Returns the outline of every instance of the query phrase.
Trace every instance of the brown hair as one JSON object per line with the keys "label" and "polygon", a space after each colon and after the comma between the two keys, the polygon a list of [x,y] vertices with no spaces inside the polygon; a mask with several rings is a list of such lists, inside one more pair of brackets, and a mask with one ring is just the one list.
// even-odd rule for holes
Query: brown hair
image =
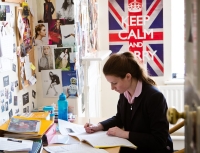
{"label": "brown hair", "polygon": [[[67,0],[64,0],[62,7],[65,11],[69,5],[67,2]],[[71,4],[73,5],[74,4],[73,0],[71,0]]]}
{"label": "brown hair", "polygon": [[151,79],[145,70],[137,60],[134,56],[133,53],[129,52],[123,52],[125,53],[117,54],[112,54],[106,62],[103,68],[103,71],[104,75],[111,75],[122,78],[122,79],[125,78],[126,74],[129,73],[133,76],[132,77],[144,82],[145,82],[151,85],[156,85],[155,81]]}
{"label": "brown hair", "polygon": [[43,24],[38,24],[35,28],[35,38],[37,38],[38,34],[38,32],[42,30],[43,29],[41,28],[46,26]]}

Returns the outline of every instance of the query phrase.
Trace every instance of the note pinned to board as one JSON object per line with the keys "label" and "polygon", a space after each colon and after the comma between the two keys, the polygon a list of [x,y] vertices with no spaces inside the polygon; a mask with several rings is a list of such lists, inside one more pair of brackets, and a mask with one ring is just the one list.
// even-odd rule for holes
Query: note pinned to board
{"label": "note pinned to board", "polygon": [[36,83],[37,79],[33,76],[32,76],[28,79],[30,84],[33,85]]}
{"label": "note pinned to board", "polygon": [[31,66],[30,64],[32,70],[35,70],[36,68],[31,62]]}

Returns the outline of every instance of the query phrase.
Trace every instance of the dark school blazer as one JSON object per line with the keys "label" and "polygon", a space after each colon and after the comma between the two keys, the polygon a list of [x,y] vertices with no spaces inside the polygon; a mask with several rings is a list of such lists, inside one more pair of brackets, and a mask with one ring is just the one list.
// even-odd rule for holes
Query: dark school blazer
{"label": "dark school blazer", "polygon": [[109,129],[109,128],[117,126],[117,127],[124,128],[125,131],[129,131],[129,138],[128,140],[138,147],[137,150],[132,149],[123,147],[121,146],[120,153],[173,153],[173,144],[171,138],[169,134],[169,124],[166,115],[168,107],[165,98],[161,92],[155,87],[150,85],[143,82],[142,85],[142,91],[140,95],[136,97],[132,106],[132,111],[130,111],[130,105],[124,94],[120,94],[120,97],[118,101],[117,110],[117,115],[104,121],[100,122],[103,126],[105,131]]}

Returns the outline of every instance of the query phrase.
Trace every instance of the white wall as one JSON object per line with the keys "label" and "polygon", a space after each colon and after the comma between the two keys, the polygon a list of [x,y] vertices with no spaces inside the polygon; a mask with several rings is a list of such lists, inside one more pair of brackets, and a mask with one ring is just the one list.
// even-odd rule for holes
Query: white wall
{"label": "white wall", "polygon": [[[171,4],[171,0],[163,0],[163,4],[164,24],[163,22],[164,28],[164,68],[165,72],[163,77],[154,77],[154,78],[158,85],[163,85],[165,81],[170,80],[171,78],[171,64],[170,60],[171,56],[170,50],[171,52]],[[101,85],[102,83],[101,90],[101,108],[102,112],[101,113],[102,117],[109,117],[113,116],[116,112],[116,108],[118,100],[119,94],[116,92],[111,90],[110,84],[106,81],[105,77],[101,73],[102,77]],[[105,50],[109,49],[109,40],[108,35],[109,37],[108,24],[108,0],[98,0],[99,6],[99,50]],[[101,63],[102,67],[106,60]]]}
{"label": "white wall", "polygon": [[[35,98],[32,97],[32,90],[36,91],[36,85],[27,87],[22,90],[19,90],[19,88],[14,86],[14,91],[11,91],[11,83],[15,81],[18,81],[18,73],[17,68],[16,69],[16,72],[12,71],[12,64],[16,64],[16,67],[17,67],[17,56],[16,53],[13,53],[14,59],[10,61],[11,66],[9,71],[0,72],[0,91],[5,91],[5,89],[10,91],[12,94],[12,104],[11,102],[8,106],[8,111],[2,111],[0,108],[0,124],[1,124],[9,118],[9,113],[11,110],[12,108],[13,115],[17,115],[18,114],[23,113],[23,109],[29,107],[29,110],[30,112],[33,108],[32,102],[34,102],[34,106],[37,107],[37,103]],[[18,4],[1,2],[3,1],[1,0],[0,1],[0,5],[9,5],[10,7],[10,9],[14,14],[15,10],[15,6],[19,6]],[[25,105],[23,105],[23,102],[22,95],[28,92],[29,94],[29,103],[28,103]],[[9,85],[5,87],[3,85],[3,77],[6,77],[4,76],[9,76]],[[4,96],[0,96],[0,106],[9,100],[8,99],[4,94]],[[14,105],[14,96],[17,96],[18,105]],[[19,109],[19,113],[16,113],[16,110]],[[16,42],[16,37],[13,38],[15,39],[14,41]],[[15,30],[16,26],[16,24],[14,28]],[[37,98],[37,94],[36,92],[36,96]],[[14,20],[15,22],[15,17]],[[4,64],[6,63],[1,63]]]}

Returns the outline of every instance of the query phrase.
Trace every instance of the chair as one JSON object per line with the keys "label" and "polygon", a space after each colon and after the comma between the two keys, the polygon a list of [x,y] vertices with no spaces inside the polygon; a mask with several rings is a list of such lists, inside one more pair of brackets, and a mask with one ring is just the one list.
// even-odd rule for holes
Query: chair
{"label": "chair", "polygon": [[[169,134],[171,134],[175,132],[184,126],[185,123],[184,119],[183,121],[177,124],[171,128],[169,130]],[[184,149],[180,149],[182,150],[176,151],[173,153],[184,153]]]}
{"label": "chair", "polygon": [[[179,118],[185,118],[185,114],[177,112],[178,111],[174,108],[169,108],[167,112],[167,116],[169,123],[174,124],[178,121]],[[175,132],[181,128],[185,125],[185,121],[183,119],[183,121],[177,124],[171,128],[169,130],[169,134],[171,134]],[[173,153],[184,153],[184,149],[176,151]]]}

